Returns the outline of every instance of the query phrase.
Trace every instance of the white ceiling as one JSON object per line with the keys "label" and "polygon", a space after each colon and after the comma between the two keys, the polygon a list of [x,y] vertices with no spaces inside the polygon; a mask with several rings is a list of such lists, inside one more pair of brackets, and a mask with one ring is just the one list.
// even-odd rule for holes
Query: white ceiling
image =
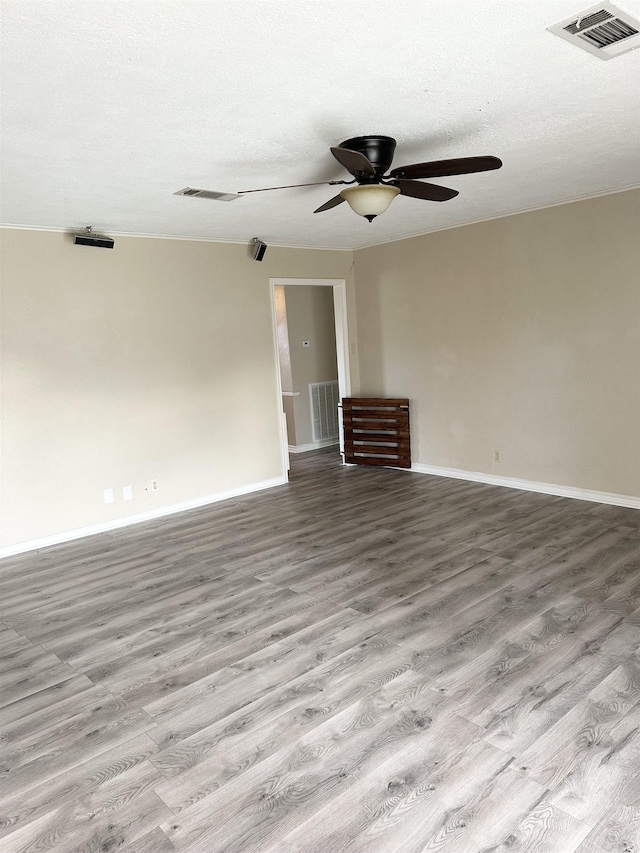
{"label": "white ceiling", "polygon": [[[71,229],[90,224],[102,232],[178,236],[243,242],[258,234],[266,243],[349,249],[640,185],[640,49],[604,62],[545,31],[547,26],[591,6],[589,0],[315,0],[112,1],[108,0],[2,0],[2,223],[13,225]],[[442,204],[401,197],[371,225],[345,205],[315,216],[312,211],[339,190],[329,186],[253,194],[229,203],[179,197],[172,193],[187,186],[230,192],[259,187],[348,177],[328,150],[351,135],[386,134],[399,140],[394,165],[460,156],[497,155],[505,162],[501,171],[436,180],[461,192],[456,199]],[[640,0],[623,0],[622,9],[640,15]]]}

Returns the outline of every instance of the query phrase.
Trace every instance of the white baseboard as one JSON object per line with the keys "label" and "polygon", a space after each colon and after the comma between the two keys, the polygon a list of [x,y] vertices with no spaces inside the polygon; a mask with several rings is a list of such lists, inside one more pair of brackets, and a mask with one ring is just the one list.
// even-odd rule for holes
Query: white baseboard
{"label": "white baseboard", "polygon": [[161,518],[165,516],[198,508],[239,496],[271,488],[288,482],[287,477],[276,477],[246,486],[182,502],[168,506],[82,527],[0,548],[0,559],[6,557],[59,544],[88,536],[113,530],[143,522]]}
{"label": "white baseboard", "polygon": [[[111,520],[7,546],[0,548],[0,559],[120,528],[205,506],[235,497],[275,487],[287,483],[286,477],[277,477],[243,487]],[[631,496],[525,480],[457,469],[414,463],[410,469],[393,469],[400,471],[406,471],[464,480],[570,498],[631,508],[640,509],[640,498]],[[289,448],[290,452],[298,453],[338,444],[334,440]]]}
{"label": "white baseboard", "polygon": [[338,446],[339,442],[339,438],[333,438],[329,439],[325,439],[312,443],[301,445],[289,445],[288,449],[290,453],[302,453],[331,446]]}
{"label": "white baseboard", "polygon": [[444,477],[471,481],[558,496],[631,508],[640,509],[640,497],[630,496],[573,487],[524,480],[516,478],[450,468],[414,463],[410,469],[397,469]]}

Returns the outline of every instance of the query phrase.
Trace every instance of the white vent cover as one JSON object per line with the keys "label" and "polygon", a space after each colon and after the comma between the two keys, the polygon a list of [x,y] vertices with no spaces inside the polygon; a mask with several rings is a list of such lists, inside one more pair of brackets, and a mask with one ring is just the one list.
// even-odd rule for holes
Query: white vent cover
{"label": "white vent cover", "polygon": [[610,3],[601,3],[548,28],[549,31],[567,40],[602,59],[608,60],[634,49],[640,46],[640,21]]}
{"label": "white vent cover", "polygon": [[173,194],[177,195],[204,198],[221,201],[233,201],[241,196],[237,194],[227,193],[198,189],[187,187]]}
{"label": "white vent cover", "polygon": [[309,390],[311,406],[312,430],[313,442],[337,439],[339,435],[338,414],[339,394],[337,381],[327,381],[329,382],[313,383],[309,384]]}

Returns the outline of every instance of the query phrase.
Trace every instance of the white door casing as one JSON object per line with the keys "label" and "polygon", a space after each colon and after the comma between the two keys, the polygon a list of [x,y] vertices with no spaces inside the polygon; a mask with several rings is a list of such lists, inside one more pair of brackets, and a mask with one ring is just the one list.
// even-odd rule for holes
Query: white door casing
{"label": "white door casing", "polygon": [[[274,287],[279,286],[321,286],[332,287],[333,295],[339,398],[351,396],[351,382],[347,314],[346,279],[326,279],[270,278],[269,282],[271,307],[273,326],[274,358],[277,379],[278,411],[282,409],[282,387],[278,357],[278,339]],[[281,438],[283,476],[287,476],[289,468],[289,457],[286,433],[283,423],[283,418],[279,418]],[[344,451],[342,426],[341,407],[339,413],[339,430],[340,454]]]}

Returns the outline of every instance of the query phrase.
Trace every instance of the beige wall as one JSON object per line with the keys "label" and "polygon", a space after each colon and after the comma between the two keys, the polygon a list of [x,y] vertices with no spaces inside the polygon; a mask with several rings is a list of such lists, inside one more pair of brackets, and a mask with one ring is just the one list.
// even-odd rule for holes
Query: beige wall
{"label": "beige wall", "polygon": [[[295,440],[289,443],[301,446],[311,444],[313,440],[309,388],[309,383],[336,381],[338,377],[337,368],[333,288],[325,286],[306,286],[290,285],[285,287],[286,308],[292,383],[292,389],[300,395],[293,398],[295,426]],[[310,348],[303,348],[301,344],[303,340],[310,340]]]}
{"label": "beige wall", "polygon": [[[114,251],[77,247],[62,233],[0,229],[2,260],[2,544],[6,546],[254,485],[282,476],[270,278],[347,278],[350,341],[358,343],[358,356],[352,356],[352,392],[410,396],[412,403],[413,453],[416,462],[628,495],[638,493],[639,469],[639,192],[629,192],[429,235],[356,252],[357,312],[355,306],[350,253],[269,248],[263,263],[254,263],[246,246],[189,241],[118,238]],[[147,497],[144,486],[158,478],[160,491]],[[135,499],[124,503],[121,487],[131,484]],[[104,488],[114,488],[115,503],[103,503]],[[492,463],[495,448],[503,453],[500,465]]]}
{"label": "beige wall", "polygon": [[[270,248],[262,264],[253,261],[246,246],[191,241],[117,238],[114,251],[73,246],[71,238],[60,233],[5,229],[0,232],[2,259],[2,545],[9,545],[235,489],[282,476],[271,295],[268,277],[350,278],[351,253]],[[149,498],[143,489],[150,479],[158,479],[160,490]],[[124,503],[121,487],[131,484],[135,499]],[[104,488],[114,488],[115,503],[104,504]]]}
{"label": "beige wall", "polygon": [[[414,462],[628,495],[638,495],[640,475],[639,442],[640,192],[633,191],[459,228],[355,252],[355,266],[361,393],[410,397]],[[501,450],[502,463],[492,462],[495,449]]]}

